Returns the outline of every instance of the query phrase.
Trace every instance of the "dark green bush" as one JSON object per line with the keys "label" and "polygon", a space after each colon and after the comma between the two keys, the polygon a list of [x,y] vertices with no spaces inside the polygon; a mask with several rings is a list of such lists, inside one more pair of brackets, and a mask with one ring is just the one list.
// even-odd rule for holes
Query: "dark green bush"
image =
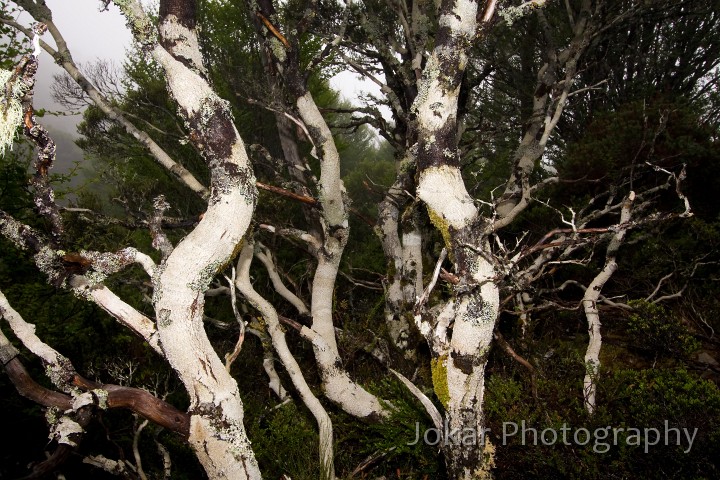
{"label": "dark green bush", "polygon": [[665,307],[639,300],[628,302],[634,309],[628,320],[628,331],[632,345],[642,350],[663,355],[677,355],[684,358],[689,356],[700,347],[699,342],[692,336],[687,327],[676,317],[668,313]]}

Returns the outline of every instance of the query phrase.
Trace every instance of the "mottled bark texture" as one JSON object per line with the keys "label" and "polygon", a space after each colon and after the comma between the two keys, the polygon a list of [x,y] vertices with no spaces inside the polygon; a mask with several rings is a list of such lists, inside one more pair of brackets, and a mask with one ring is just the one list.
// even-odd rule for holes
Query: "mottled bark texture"
{"label": "mottled bark texture", "polygon": [[389,189],[378,208],[378,233],[389,268],[386,287],[385,320],[390,338],[396,348],[409,360],[416,357],[415,331],[412,316],[413,307],[422,290],[422,281],[423,275],[421,217],[423,213],[417,203],[412,200],[407,192],[414,189],[412,177],[414,158],[406,158],[401,162],[397,180]]}
{"label": "mottled bark texture", "polygon": [[190,138],[205,159],[211,174],[210,194],[207,211],[195,229],[180,242],[160,266],[154,280],[154,304],[161,348],[169,363],[179,376],[190,396],[190,430],[189,441],[210,478],[260,479],[259,469],[243,426],[243,408],[236,382],[229,374],[208,340],[203,324],[204,293],[212,279],[234,256],[251,219],[256,199],[255,180],[245,147],[233,123],[229,105],[215,94],[205,77],[192,16],[194,1],[162,1],[157,37],[147,27],[150,21],[136,1],[127,1],[119,5],[133,27],[136,38],[164,70],[170,91],[180,107],[180,113],[190,130]]}
{"label": "mottled bark texture", "polygon": [[[320,176],[317,181],[318,197],[318,209],[311,213],[310,225],[313,253],[317,262],[311,288],[310,311],[313,333],[318,341],[313,342],[316,361],[320,372],[324,395],[350,414],[361,418],[376,419],[386,417],[389,412],[383,407],[378,398],[353,381],[342,365],[336,340],[333,313],[334,290],[342,256],[350,234],[346,193],[340,174],[340,157],[331,131],[307,86],[307,78],[300,68],[298,39],[307,24],[307,17],[300,20],[290,32],[281,32],[281,24],[271,1],[249,2],[250,11],[254,13],[256,30],[271,64],[266,66],[271,72],[267,83],[272,91],[284,91],[293,104],[282,105],[286,113],[298,116],[313,145],[313,153],[320,162]],[[290,168],[297,170],[302,166],[298,160],[286,127],[281,124],[280,132],[283,150]],[[281,84],[274,78],[275,74],[282,78]],[[305,15],[313,15],[309,10]]]}
{"label": "mottled bark texture", "polygon": [[[417,117],[418,132],[417,155],[418,196],[425,204],[432,222],[442,235],[459,281],[455,286],[452,298],[435,315],[421,305],[416,314],[416,322],[431,346],[433,355],[433,379],[438,396],[445,406],[450,431],[468,429],[482,433],[485,424],[483,410],[484,382],[485,367],[499,310],[499,289],[494,265],[488,260],[492,255],[487,238],[483,236],[484,222],[467,191],[461,174],[457,142],[458,100],[469,47],[476,30],[477,2],[470,0],[445,1],[441,2],[435,47],[424,69],[413,111]],[[467,445],[455,438],[448,438],[444,449],[450,475],[457,479],[481,478],[488,474],[492,459],[485,456],[483,448],[477,445]]]}

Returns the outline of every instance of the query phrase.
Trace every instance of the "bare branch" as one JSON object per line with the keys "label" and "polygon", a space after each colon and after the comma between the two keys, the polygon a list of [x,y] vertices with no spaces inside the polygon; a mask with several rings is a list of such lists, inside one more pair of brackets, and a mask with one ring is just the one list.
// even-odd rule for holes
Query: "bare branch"
{"label": "bare branch", "polygon": [[224,277],[228,283],[230,292],[230,297],[233,313],[238,323],[239,327],[238,339],[234,348],[233,351],[225,355],[226,360],[225,365],[226,370],[230,373],[231,366],[239,354],[245,338],[246,324],[239,311],[237,306],[236,289],[236,270],[233,265],[232,272],[232,278]]}
{"label": "bare branch", "polygon": [[416,315],[424,306],[427,302],[440,274],[442,264],[447,256],[447,250],[443,248],[436,263],[430,282],[424,290],[421,296],[417,300],[415,305],[415,309]]}

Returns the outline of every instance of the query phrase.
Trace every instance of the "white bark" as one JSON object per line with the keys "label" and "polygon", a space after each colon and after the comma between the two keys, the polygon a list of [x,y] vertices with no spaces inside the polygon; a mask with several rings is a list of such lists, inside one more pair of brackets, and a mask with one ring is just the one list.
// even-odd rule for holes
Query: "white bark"
{"label": "white bark", "polygon": [[320,201],[323,207],[322,212],[323,217],[326,222],[326,227],[348,227],[347,214],[345,207],[343,196],[345,189],[340,176],[340,158],[333,139],[332,133],[309,92],[307,92],[296,100],[296,105],[303,121],[308,127],[318,132],[315,139],[316,147],[319,151],[321,165],[320,186]]}
{"label": "white bark", "polygon": [[290,398],[286,390],[282,385],[280,378],[274,366],[274,357],[268,358],[263,358],[263,367],[265,371],[268,376],[269,380],[268,386],[278,397],[282,402],[286,401]]}
{"label": "white bark", "polygon": [[[499,313],[499,290],[495,282],[493,267],[486,260],[479,258],[472,272],[473,279],[481,286],[479,296],[474,295],[464,299],[455,308],[455,322],[446,364],[448,392],[447,413],[450,430],[471,428],[476,432],[483,432],[485,421],[483,412],[485,369],[495,326]],[[462,466],[455,466],[452,473],[463,479],[480,478],[480,472],[484,472],[484,465],[486,461],[481,454],[475,465],[468,465],[463,459],[474,457],[464,452],[459,452]],[[462,450],[462,445],[452,445],[452,449]],[[451,462],[457,461],[451,457]]]}
{"label": "white bark", "polygon": [[318,263],[315,273],[312,289],[311,314],[313,319],[312,330],[322,341],[313,340],[314,352],[323,383],[323,390],[328,399],[336,403],[346,412],[356,417],[376,419],[387,416],[388,412],[383,407],[378,399],[352,380],[342,365],[335,337],[335,329],[333,321],[333,311],[334,287],[340,261],[341,250],[328,259],[322,253],[318,257]]}
{"label": "white bark", "polygon": [[340,260],[339,255],[335,255],[331,258],[326,258],[321,254],[318,259],[318,262],[313,280],[312,287],[311,312],[313,320],[312,327],[314,331],[321,335],[330,349],[334,352],[338,352],[338,349],[335,337],[335,329],[333,319],[333,307],[334,289],[339,267]]}
{"label": "white bark", "polygon": [[238,289],[249,302],[258,309],[263,316],[274,347],[302,400],[315,418],[318,426],[319,434],[319,449],[322,480],[331,480],[335,478],[334,467],[333,438],[332,422],[327,412],[312,391],[306,382],[300,367],[289,349],[275,309],[270,303],[255,291],[250,280],[250,267],[254,253],[254,246],[252,242],[246,242],[241,252],[238,260],[236,285]]}
{"label": "white bark", "polygon": [[[325,395],[348,413],[362,417],[378,418],[387,414],[377,398],[352,381],[347,372],[342,369],[336,340],[333,319],[334,288],[342,255],[349,235],[345,190],[340,174],[340,157],[330,129],[307,88],[306,82],[295,60],[286,55],[285,48],[300,48],[285,41],[280,45],[277,32],[260,28],[259,35],[266,43],[266,54],[273,60],[275,70],[286,76],[286,93],[291,94],[302,122],[286,115],[301,127],[313,145],[312,155],[319,159],[321,171],[318,183],[321,231],[316,236],[303,233],[301,237],[308,237],[318,262],[313,279],[310,307],[316,361],[322,378]],[[258,13],[276,19],[272,3],[262,6],[258,5]],[[285,139],[282,146],[294,167],[299,168]],[[276,91],[277,83],[270,79],[271,90]],[[289,37],[293,43],[298,32],[294,31]],[[315,225],[311,225],[314,234]]]}
{"label": "white bark", "polygon": [[[154,299],[161,345],[167,359],[182,381],[191,397],[191,431],[189,440],[210,478],[260,478],[259,470],[243,427],[243,410],[236,382],[225,369],[209,341],[203,327],[204,292],[217,271],[230,260],[249,224],[254,206],[254,191],[248,192],[249,177],[243,183],[236,178],[225,178],[231,188],[213,189],[217,199],[211,203],[199,224],[175,249],[161,268],[162,272],[156,278]],[[238,137],[232,148],[232,155],[227,161],[252,176],[242,141]],[[159,61],[170,64],[169,75],[182,64],[161,54]],[[195,97],[191,106],[199,106]],[[187,80],[193,77],[182,75]]]}
{"label": "white bark", "polygon": [[616,254],[623,241],[628,228],[628,223],[631,218],[631,208],[636,194],[631,191],[623,203],[618,229],[611,239],[606,251],[606,261],[603,269],[593,280],[585,291],[582,302],[588,325],[589,341],[584,359],[586,372],[583,382],[584,407],[591,416],[596,410],[596,395],[598,378],[600,366],[600,353],[602,345],[601,324],[597,303],[603,287],[617,269]]}
{"label": "white bark", "polygon": [[339,405],[348,414],[362,419],[375,420],[386,418],[390,413],[380,402],[377,398],[369,393],[356,383],[351,380],[347,372],[341,367],[341,360],[336,350],[332,349],[321,335],[313,329],[303,326],[300,331],[301,336],[312,343],[323,384],[323,390],[326,397]]}
{"label": "white bark", "polygon": [[46,372],[51,381],[59,388],[67,393],[71,393],[72,389],[70,384],[71,378],[67,377],[75,371],[70,361],[65,357],[39,339],[35,333],[35,325],[25,321],[18,312],[14,310],[2,292],[0,292],[0,314],[8,323],[13,332],[23,345],[35,355],[41,358],[46,367]]}
{"label": "white bark", "polygon": [[[441,216],[448,225],[458,229],[466,227],[471,220],[475,218],[478,212],[472,199],[466,189],[459,167],[443,165],[429,167],[420,173],[418,184],[418,195],[427,205],[431,212]],[[453,101],[456,105],[457,98]]]}
{"label": "white bark", "polygon": [[[537,74],[536,92],[545,92],[533,95],[532,115],[527,128],[513,158],[514,167],[511,172],[505,191],[496,207],[499,220],[491,226],[493,230],[498,230],[510,224],[530,203],[530,175],[545,152],[547,144],[557,125],[567,104],[577,72],[578,61],[589,44],[593,29],[589,21],[592,5],[590,0],[582,0],[578,20],[573,26],[573,37],[569,44],[561,49],[555,49],[551,39],[545,54],[545,62]],[[541,12],[538,16],[543,28],[547,31],[551,29]]]}
{"label": "white bark", "polygon": [[321,171],[319,182],[321,211],[324,232],[324,242],[317,254],[318,262],[313,279],[310,310],[313,331],[322,338],[322,348],[313,343],[317,363],[321,373],[325,395],[347,412],[354,416],[373,418],[383,417],[388,414],[376,397],[365,390],[352,380],[341,365],[335,334],[333,314],[334,289],[341,259],[347,241],[348,223],[344,196],[345,190],[340,175],[339,155],[329,128],[317,107],[310,93],[306,93],[297,99],[296,105],[303,121],[313,133],[313,139],[320,155]]}
{"label": "white bark", "polygon": [[121,299],[107,287],[101,284],[91,284],[86,277],[80,276],[74,276],[71,281],[71,285],[75,291],[92,301],[117,320],[123,325],[129,328],[141,336],[148,344],[154,350],[162,356],[164,355],[161,349],[155,323],[147,317]]}
{"label": "white bark", "polygon": [[282,280],[279,274],[270,249],[261,244],[258,244],[258,249],[255,253],[256,258],[265,266],[266,270],[276,292],[296,308],[299,314],[304,315],[309,315],[310,311],[302,300],[296,295],[288,289]]}
{"label": "white bark", "polygon": [[[431,311],[422,312],[422,301],[416,309],[416,319],[432,348],[435,360],[433,375],[437,392],[445,406],[450,430],[482,432],[484,427],[483,401],[485,368],[499,309],[499,292],[494,265],[488,260],[493,254],[479,224],[478,211],[462,180],[457,149],[457,114],[461,75],[467,62],[467,48],[476,28],[477,3],[471,0],[458,0],[452,4],[442,4],[439,22],[441,28],[448,28],[439,37],[424,72],[413,109],[418,115],[418,196],[427,206],[430,218],[443,237],[460,279],[454,298],[441,307],[430,325],[427,319]],[[444,440],[450,478],[467,480],[487,477],[492,462],[477,445],[465,445],[456,438],[449,438]],[[453,321],[452,336],[448,339],[449,326]],[[445,383],[446,391],[437,391]]]}
{"label": "white bark", "polygon": [[[151,37],[152,23],[136,0],[130,0],[120,5],[139,41],[146,46],[165,72],[170,90],[180,107],[182,114],[196,135],[195,139],[211,170],[212,183],[208,208],[196,228],[180,242],[159,268],[154,280],[155,289],[153,299],[156,312],[160,344],[166,358],[183,383],[190,397],[191,420],[189,441],[210,479],[259,479],[260,472],[243,425],[243,408],[236,382],[229,374],[208,340],[203,324],[204,293],[213,277],[231,260],[246,231],[252,217],[256,197],[255,180],[243,142],[232,122],[228,106],[214,93],[205,79],[180,61]],[[195,32],[187,29],[173,14],[162,20],[161,36],[172,43],[173,53],[181,53],[184,60],[200,58]]]}
{"label": "white bark", "polygon": [[[386,259],[392,263],[388,276],[388,282],[385,294],[385,321],[391,342],[410,359],[415,355],[414,349],[410,348],[409,341],[411,334],[409,318],[418,293],[422,290],[422,276],[421,239],[416,228],[401,237],[401,216],[400,207],[407,203],[403,201],[404,195],[405,174],[399,173],[400,177],[388,191],[384,199],[379,205],[379,235]],[[407,158],[402,164],[410,163]]]}
{"label": "white bark", "polygon": [[[239,184],[209,206],[201,222],[175,249],[161,268],[161,273],[156,277],[154,298],[158,321],[158,332],[162,349],[171,366],[178,374],[190,396],[191,427],[189,440],[210,478],[260,478],[260,474],[243,427],[243,410],[236,382],[225,369],[209,341],[203,327],[204,290],[219,268],[230,260],[250,221],[253,204],[247,202],[246,193]],[[246,161],[241,145],[235,145],[237,163]]]}

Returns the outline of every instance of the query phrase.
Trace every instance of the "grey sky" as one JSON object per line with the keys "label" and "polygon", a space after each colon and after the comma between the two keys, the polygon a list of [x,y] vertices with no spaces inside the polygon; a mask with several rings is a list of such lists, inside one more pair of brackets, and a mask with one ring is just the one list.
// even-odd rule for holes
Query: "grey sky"
{"label": "grey sky", "polygon": [[[126,27],[124,19],[115,5],[111,4],[108,11],[100,11],[103,5],[99,0],[46,0],[47,4],[53,12],[53,19],[66,41],[75,61],[79,64],[94,62],[100,59],[113,61],[120,66],[131,43],[131,35]],[[35,107],[59,111],[61,107],[52,101],[50,90],[54,75],[62,73],[62,69],[58,67],[47,53],[43,52],[40,59],[40,68],[36,86]],[[360,80],[355,72],[342,72],[331,80],[332,86],[340,91],[347,100],[356,103],[357,94],[368,91],[378,94],[380,89],[372,82]],[[77,115],[71,118],[46,116],[42,122],[54,131],[61,130],[75,136],[75,127],[81,116]],[[20,17],[21,24],[30,25],[30,17],[25,15]],[[54,47],[54,42],[49,34],[45,34],[43,39]]]}
{"label": "grey sky", "polygon": [[[120,65],[132,40],[123,18],[115,6],[111,5],[109,11],[103,12],[99,11],[102,5],[99,0],[45,0],[53,12],[53,19],[66,41],[75,61],[80,64],[93,62],[99,59],[112,60]],[[60,110],[59,106],[52,102],[50,92],[53,76],[63,71],[47,53],[43,52],[40,58],[40,67],[35,92],[36,108],[46,108],[52,110]],[[79,119],[55,118],[48,116],[42,121],[53,128],[75,134],[75,125]],[[49,34],[45,34],[43,39],[54,47],[54,42]],[[29,18],[21,17],[21,21],[27,25]]]}

